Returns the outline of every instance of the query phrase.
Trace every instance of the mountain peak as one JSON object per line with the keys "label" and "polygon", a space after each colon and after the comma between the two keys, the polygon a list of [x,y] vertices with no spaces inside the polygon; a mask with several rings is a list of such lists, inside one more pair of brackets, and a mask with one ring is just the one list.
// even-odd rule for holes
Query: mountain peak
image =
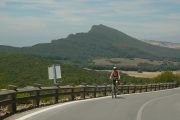
{"label": "mountain peak", "polygon": [[98,24],[100,25],[93,25],[91,29],[104,28],[110,28],[102,24]]}
{"label": "mountain peak", "polygon": [[102,24],[98,24],[100,25],[94,25],[92,26],[90,31],[88,32],[100,32],[105,31],[103,32],[112,31],[117,31],[117,30],[110,27],[106,26]]}

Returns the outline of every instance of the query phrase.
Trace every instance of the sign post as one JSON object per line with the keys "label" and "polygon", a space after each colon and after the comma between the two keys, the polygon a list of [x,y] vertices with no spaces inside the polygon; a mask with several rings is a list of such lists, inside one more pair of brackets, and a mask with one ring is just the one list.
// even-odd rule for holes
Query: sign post
{"label": "sign post", "polygon": [[60,65],[55,65],[53,64],[52,66],[48,67],[48,71],[49,79],[53,79],[54,80],[54,84],[57,84],[57,79],[60,78],[61,78],[61,69]]}

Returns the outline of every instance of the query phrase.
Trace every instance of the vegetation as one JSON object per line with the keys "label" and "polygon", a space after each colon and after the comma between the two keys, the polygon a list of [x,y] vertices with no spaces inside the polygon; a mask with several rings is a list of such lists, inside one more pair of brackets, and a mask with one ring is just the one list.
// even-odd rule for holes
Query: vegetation
{"label": "vegetation", "polygon": [[78,67],[65,64],[58,62],[48,60],[41,58],[34,57],[25,55],[15,54],[0,54],[0,88],[6,88],[10,84],[17,85],[18,87],[22,87],[30,85],[32,85],[35,83],[39,83],[45,86],[48,86],[53,84],[53,80],[48,80],[48,74],[47,70],[48,66],[52,65],[53,64],[60,64],[62,68],[62,74],[61,85],[67,85],[87,83],[88,84],[103,84],[107,78],[108,73],[100,73],[98,72],[85,70]]}
{"label": "vegetation", "polygon": [[155,82],[161,82],[159,83],[170,82],[177,82],[179,85],[180,81],[180,74],[173,74],[173,73],[169,71],[165,71],[167,72],[164,72],[156,77],[154,78]]}
{"label": "vegetation", "polygon": [[[139,64],[132,66],[134,65],[128,66],[121,65],[120,64],[119,69],[126,71],[137,71],[141,72],[146,71],[150,72],[161,71],[173,70],[172,71],[180,70],[180,62],[175,63],[177,62],[168,61],[164,61],[160,64],[156,64],[146,63],[139,63]],[[92,69],[100,70],[104,70],[104,69],[108,70],[112,69],[112,65],[89,65],[88,67]]]}
{"label": "vegetation", "polygon": [[[51,86],[53,85],[53,81],[48,79],[47,67],[53,64],[60,64],[62,69],[62,78],[60,84],[63,85],[77,85],[85,83],[87,84],[96,85],[94,84],[101,85],[105,83],[110,84],[111,84],[111,82],[108,78],[110,73],[108,72],[98,72],[91,70],[87,70],[77,67],[79,66],[74,66],[62,63],[57,61],[47,60],[43,58],[34,57],[25,55],[17,54],[0,54],[0,89],[5,88],[10,84],[16,85],[16,86],[20,87],[31,86],[35,83],[39,83],[43,85],[44,86]],[[170,82],[180,82],[180,75],[175,75],[171,72],[166,72],[153,79],[145,78],[141,78],[131,77],[126,74],[121,74],[122,82],[120,83],[125,84],[145,84],[149,83]]]}
{"label": "vegetation", "polygon": [[123,77],[123,84],[144,84],[159,83],[163,83],[174,82],[178,83],[179,86],[180,84],[180,76],[179,72],[178,74],[173,74],[173,72],[169,71],[164,71],[166,72],[162,72],[161,74],[154,78],[144,79],[146,78],[141,78],[131,77],[131,80],[129,77],[127,81],[125,77],[127,77],[126,75],[124,76],[123,74],[124,79]]}
{"label": "vegetation", "polygon": [[[97,72],[80,68],[76,66],[69,65],[58,62],[48,60],[41,58],[24,55],[16,54],[0,54],[0,88],[6,88],[10,84],[16,85],[19,87],[24,87],[29,85],[33,85],[35,83],[39,83],[43,85],[44,86],[48,86],[53,84],[53,81],[48,79],[47,67],[53,64],[60,64],[62,69],[62,74],[61,85],[77,85],[85,83],[88,84],[96,84],[100,85],[105,83],[110,84],[111,82],[112,81],[108,80],[109,76],[110,73],[104,72]],[[128,76],[123,74],[122,77],[124,79],[132,81],[136,78],[130,77]]]}

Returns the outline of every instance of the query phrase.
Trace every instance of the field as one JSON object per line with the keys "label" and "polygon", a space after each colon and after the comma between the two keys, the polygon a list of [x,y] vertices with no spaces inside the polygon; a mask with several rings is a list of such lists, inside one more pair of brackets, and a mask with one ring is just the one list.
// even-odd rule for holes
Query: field
{"label": "field", "polygon": [[145,63],[145,64],[160,65],[162,64],[162,61],[150,60],[138,58],[131,59],[125,58],[115,58],[107,59],[103,58],[105,59],[97,59],[93,60],[93,63],[96,65],[112,65],[116,64],[118,66],[138,66],[138,64]]}
{"label": "field", "polygon": [[[140,73],[136,71],[121,71],[121,72],[129,75],[130,76],[135,77],[148,78],[153,78],[161,74],[163,72],[144,72]],[[173,71],[174,74],[180,74],[180,71]]]}

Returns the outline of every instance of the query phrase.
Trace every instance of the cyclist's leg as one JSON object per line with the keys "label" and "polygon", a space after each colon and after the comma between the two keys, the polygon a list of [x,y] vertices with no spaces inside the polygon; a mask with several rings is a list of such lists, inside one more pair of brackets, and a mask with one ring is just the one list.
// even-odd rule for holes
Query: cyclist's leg
{"label": "cyclist's leg", "polygon": [[119,80],[116,84],[116,94],[119,94]]}
{"label": "cyclist's leg", "polygon": [[114,98],[114,87],[115,89],[114,83],[112,83],[112,98]]}
{"label": "cyclist's leg", "polygon": [[111,94],[112,94],[112,99],[113,97],[113,84],[112,82]]}
{"label": "cyclist's leg", "polygon": [[117,96],[117,83],[115,83],[115,99]]}

